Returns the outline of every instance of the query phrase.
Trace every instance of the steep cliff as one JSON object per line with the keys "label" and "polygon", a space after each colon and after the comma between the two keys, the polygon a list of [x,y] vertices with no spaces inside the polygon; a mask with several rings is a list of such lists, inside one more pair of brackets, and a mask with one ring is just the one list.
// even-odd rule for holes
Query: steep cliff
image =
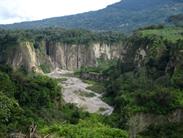
{"label": "steep cliff", "polygon": [[42,41],[38,43],[39,47],[37,49],[35,46],[32,42],[26,41],[18,43],[16,47],[11,47],[9,48],[7,58],[4,58],[4,62],[9,65],[13,67],[15,69],[19,69],[23,67],[25,69],[29,71],[33,71],[41,73],[42,72],[47,71],[47,72],[52,70],[56,68],[71,70],[79,69],[82,66],[96,66],[97,64],[97,59],[111,60],[112,59],[119,58],[121,49],[121,45],[112,45],[96,43],[93,43],[89,45],[68,44],[64,44],[59,42],[48,42]]}
{"label": "steep cliff", "polygon": [[114,110],[118,115],[118,119],[114,124],[122,128],[129,128],[129,134],[130,138],[146,137],[150,138],[159,137],[182,137],[183,122],[183,113],[182,115],[183,103],[182,101],[183,97],[183,39],[182,35],[183,28],[149,28],[144,30],[140,30],[126,40],[125,46],[126,54],[123,55],[122,61],[115,66],[104,72],[109,78],[105,86],[107,89],[105,95],[115,107]]}
{"label": "steep cliff", "polygon": [[96,66],[97,64],[97,59],[101,59],[100,58],[107,60],[110,60],[116,58],[117,58],[120,56],[121,46],[119,45],[109,45],[105,44],[95,43],[88,45],[78,45],[74,44],[70,45],[59,43],[52,43],[54,44],[48,43],[47,48],[47,53],[50,58],[51,58],[51,62],[53,63],[54,67],[71,70],[79,69],[82,66]]}
{"label": "steep cliff", "polygon": [[7,64],[11,66],[15,69],[20,69],[20,68],[24,69],[28,71],[43,72],[49,72],[54,69],[57,68],[71,70],[79,69],[82,66],[97,66],[98,59],[109,60],[115,59],[120,57],[120,53],[123,48],[123,35],[119,33],[106,32],[100,33],[95,33],[84,30],[71,30],[57,29],[47,28],[49,29],[31,30],[26,30],[8,31],[0,30],[0,64]]}
{"label": "steep cliff", "polygon": [[5,62],[9,65],[10,65],[15,69],[21,69],[19,68],[24,67],[24,69],[25,69],[29,71],[34,70],[35,72],[39,72],[41,73],[42,71],[38,65],[39,65],[39,62],[37,58],[36,52],[32,43],[28,42],[22,42],[21,44],[16,47],[10,48],[9,50],[9,54],[7,55],[7,59],[4,60],[6,60]]}

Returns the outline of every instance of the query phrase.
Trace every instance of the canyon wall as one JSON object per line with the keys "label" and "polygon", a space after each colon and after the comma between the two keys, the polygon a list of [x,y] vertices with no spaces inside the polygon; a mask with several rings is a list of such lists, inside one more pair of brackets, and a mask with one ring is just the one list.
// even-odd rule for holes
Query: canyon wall
{"label": "canyon wall", "polygon": [[112,45],[97,43],[92,43],[88,45],[69,44],[65,44],[58,42],[49,42],[41,41],[35,45],[33,42],[25,41],[26,42],[21,42],[16,45],[17,46],[11,47],[9,48],[6,57],[8,58],[2,58],[3,55],[0,55],[1,59],[4,62],[9,65],[16,69],[24,68],[28,71],[33,71],[41,73],[42,72],[48,72],[53,70],[56,68],[64,69],[69,70],[74,70],[78,69],[82,66],[97,66],[97,59],[99,59],[110,60],[119,58],[122,50],[122,45]]}

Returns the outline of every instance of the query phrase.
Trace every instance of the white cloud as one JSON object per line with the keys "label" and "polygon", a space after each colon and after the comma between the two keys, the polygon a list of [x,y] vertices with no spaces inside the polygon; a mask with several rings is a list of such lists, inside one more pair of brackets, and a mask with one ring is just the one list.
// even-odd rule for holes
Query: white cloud
{"label": "white cloud", "polygon": [[44,19],[45,18],[60,16],[69,15],[94,10],[101,9],[105,7],[110,4],[120,1],[121,0],[0,0],[0,24],[11,23],[23,21],[32,20]]}

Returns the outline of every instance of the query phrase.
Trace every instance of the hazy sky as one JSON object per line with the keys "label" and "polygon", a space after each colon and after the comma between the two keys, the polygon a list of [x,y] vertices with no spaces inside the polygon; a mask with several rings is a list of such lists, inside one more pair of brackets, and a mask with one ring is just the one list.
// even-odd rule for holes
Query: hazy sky
{"label": "hazy sky", "polygon": [[0,24],[4,24],[17,22],[24,21],[35,20],[47,18],[52,17],[68,15],[73,14],[80,13],[88,11],[100,9],[105,7],[110,4],[120,1],[121,0],[0,0]]}

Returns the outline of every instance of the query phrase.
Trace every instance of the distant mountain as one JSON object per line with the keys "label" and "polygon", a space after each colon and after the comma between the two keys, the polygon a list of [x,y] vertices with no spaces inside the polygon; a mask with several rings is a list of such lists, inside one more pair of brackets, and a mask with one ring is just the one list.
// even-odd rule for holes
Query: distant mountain
{"label": "distant mountain", "polygon": [[119,2],[109,6],[101,10],[88,12],[85,13],[68,16],[58,17],[41,20],[37,21],[27,22],[18,23],[9,25],[0,25],[1,28],[12,29],[30,29],[35,28],[52,27],[75,28],[81,28],[93,30],[98,31],[111,31],[109,30],[128,32],[140,27],[156,24],[164,24],[169,17],[183,13],[183,0],[123,0]]}
{"label": "distant mountain", "polygon": [[183,12],[182,14],[174,15],[175,16],[170,16],[167,21],[168,23],[173,24],[177,26],[183,26]]}

